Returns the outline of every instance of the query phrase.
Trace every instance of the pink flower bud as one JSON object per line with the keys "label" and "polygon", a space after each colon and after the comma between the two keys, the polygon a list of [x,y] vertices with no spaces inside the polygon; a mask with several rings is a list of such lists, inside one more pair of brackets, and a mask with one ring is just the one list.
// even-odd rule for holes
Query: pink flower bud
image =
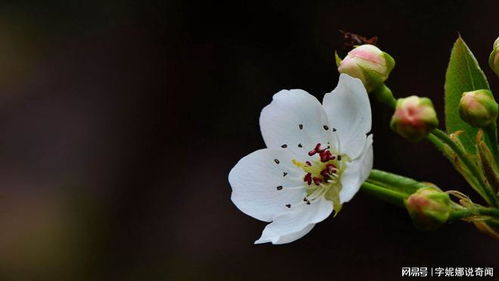
{"label": "pink flower bud", "polygon": [[427,98],[421,98],[417,96],[411,96],[407,98],[402,98],[397,101],[395,113],[392,117],[390,125],[392,129],[402,136],[412,141],[418,141],[427,136],[429,132],[435,128],[438,124],[438,119],[431,100]]}
{"label": "pink flower bud", "polygon": [[471,125],[475,127],[482,128],[486,127],[496,122],[498,114],[498,104],[496,103],[492,94],[490,91],[482,89],[483,90],[479,90],[468,92],[463,93],[459,105],[459,111],[461,118]]}
{"label": "pink flower bud", "polygon": [[359,79],[362,81],[368,92],[371,92],[375,90],[384,83],[384,81],[388,78],[389,74],[393,68],[395,63],[392,57],[375,46],[367,44],[357,47],[350,51],[346,57],[338,64],[338,71]]}
{"label": "pink flower bud", "polygon": [[433,187],[423,187],[410,196],[406,201],[406,207],[412,219],[415,226],[423,230],[432,230],[447,222],[451,212],[451,201],[448,194]]}

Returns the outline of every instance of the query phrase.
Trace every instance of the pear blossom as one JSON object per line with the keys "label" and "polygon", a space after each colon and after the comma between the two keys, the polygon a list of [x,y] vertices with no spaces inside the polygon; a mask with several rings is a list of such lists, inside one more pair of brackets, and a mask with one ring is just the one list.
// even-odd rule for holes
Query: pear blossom
{"label": "pear blossom", "polygon": [[324,96],[322,105],[316,98],[305,91],[297,89],[280,91],[273,96],[272,102],[263,109],[260,116],[260,126],[262,135],[267,148],[258,150],[242,158],[229,173],[229,181],[232,188],[231,200],[242,212],[261,221],[270,222],[265,228],[260,238],[254,244],[270,242],[274,244],[283,244],[297,240],[311,231],[315,224],[324,220],[333,212],[337,213],[341,208],[342,204],[352,199],[368,176],[372,168],[373,158],[371,126],[371,109],[367,93],[361,81],[341,73],[336,89]]}

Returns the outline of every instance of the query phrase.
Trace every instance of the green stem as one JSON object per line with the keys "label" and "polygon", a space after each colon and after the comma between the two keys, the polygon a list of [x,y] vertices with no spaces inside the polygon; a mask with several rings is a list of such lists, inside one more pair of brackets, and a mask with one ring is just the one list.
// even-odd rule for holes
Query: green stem
{"label": "green stem", "polygon": [[472,163],[469,157],[467,157],[466,152],[458,145],[444,132],[438,129],[434,129],[430,134],[439,140],[439,141],[448,146],[455,152],[457,156],[466,167],[471,173],[479,185],[474,184],[470,181],[470,185],[475,186],[475,190],[490,204],[497,207],[499,205],[496,198],[491,189],[487,188],[487,185],[483,178],[483,177],[476,165]]}
{"label": "green stem", "polygon": [[494,227],[499,228],[499,220],[495,219],[492,219],[484,221],[490,226]]}
{"label": "green stem", "polygon": [[397,101],[394,97],[392,91],[384,84],[383,84],[375,90],[373,92],[374,95],[378,101],[384,104],[393,109],[395,109]]}
{"label": "green stem", "polygon": [[405,194],[409,195],[415,192],[420,188],[426,186],[426,185],[415,180],[410,178],[391,173],[379,170],[373,169],[370,174],[368,178],[369,182],[377,184]]}
{"label": "green stem", "polygon": [[427,139],[436,146],[436,148],[440,151],[441,151],[450,161],[452,157],[447,152],[444,148],[445,148],[445,144],[441,141],[434,135],[431,132],[429,135],[428,133]]}
{"label": "green stem", "polygon": [[473,171],[479,174],[477,168],[469,159],[466,155],[465,151],[460,147],[444,132],[438,129],[435,129],[429,134],[434,136],[440,141],[451,148],[466,166],[473,172]]}
{"label": "green stem", "polygon": [[405,200],[408,196],[406,194],[395,191],[382,186],[377,184],[367,181],[362,184],[362,189],[368,193],[372,195],[388,202],[404,208],[405,204],[404,205]]}
{"label": "green stem", "polygon": [[490,216],[495,218],[499,218],[499,209],[486,207],[478,207],[473,209],[469,209],[455,210],[451,213],[450,220],[458,220],[467,218],[473,216],[479,215],[486,216]]}
{"label": "green stem", "polygon": [[494,123],[483,129],[484,130],[486,135],[487,136],[489,145],[492,147],[492,153],[493,153],[496,164],[499,164],[499,151],[498,146],[497,131],[497,127],[495,123]]}
{"label": "green stem", "polygon": [[[448,140],[444,142],[438,137],[434,133],[430,133],[427,137],[428,140],[433,143],[438,150],[442,152],[445,156],[465,178],[471,186],[481,197],[486,198],[486,196],[482,190],[481,191],[481,186],[476,177],[471,174],[467,173],[458,167],[456,163],[455,155],[459,154],[451,148],[450,145],[459,148],[453,141],[446,136],[445,140]],[[446,146],[451,149],[446,149]],[[450,153],[451,150],[454,153]],[[464,156],[464,151],[463,154]]]}

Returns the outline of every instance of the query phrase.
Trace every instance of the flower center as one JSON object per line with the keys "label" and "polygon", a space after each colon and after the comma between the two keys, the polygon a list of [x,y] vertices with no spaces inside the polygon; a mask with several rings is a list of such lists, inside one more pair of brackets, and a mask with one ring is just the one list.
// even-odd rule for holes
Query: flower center
{"label": "flower center", "polygon": [[308,154],[310,156],[318,155],[318,160],[306,161],[305,163],[295,160],[292,161],[294,165],[302,169],[306,173],[303,179],[306,188],[307,196],[304,200],[307,204],[322,196],[333,202],[334,208],[337,213],[341,207],[339,199],[339,193],[341,189],[341,183],[340,178],[345,168],[344,162],[349,158],[345,155],[342,155],[336,152],[329,146],[323,148],[319,142]]}

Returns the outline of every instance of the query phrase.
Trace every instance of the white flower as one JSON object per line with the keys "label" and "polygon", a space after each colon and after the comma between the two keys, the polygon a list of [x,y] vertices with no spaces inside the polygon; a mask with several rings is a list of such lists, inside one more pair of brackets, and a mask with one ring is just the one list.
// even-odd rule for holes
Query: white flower
{"label": "white flower", "polygon": [[356,193],[371,171],[373,159],[372,144],[372,135],[367,135],[371,129],[371,112],[369,100],[362,81],[341,73],[338,85],[332,92],[325,95],[322,104],[313,96],[302,90],[282,90],[274,95],[271,103],[262,110],[260,118],[261,133],[268,148],[255,151],[241,159],[230,172],[229,181],[232,187],[232,200],[239,209],[248,215],[263,221],[272,222],[266,226],[260,238],[255,244],[270,242],[277,244],[288,243],[300,238],[309,232],[315,224],[327,218],[334,210],[338,213],[342,203],[349,201]]}

